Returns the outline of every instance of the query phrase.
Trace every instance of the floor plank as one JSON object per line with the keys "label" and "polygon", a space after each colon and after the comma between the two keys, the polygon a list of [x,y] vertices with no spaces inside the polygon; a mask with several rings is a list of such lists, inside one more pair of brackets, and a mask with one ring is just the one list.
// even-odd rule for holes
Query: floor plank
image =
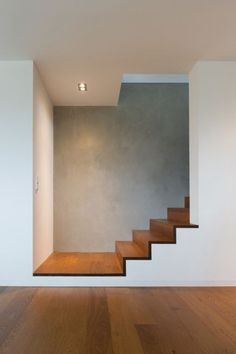
{"label": "floor plank", "polygon": [[235,296],[234,292],[231,292],[229,287],[227,292],[225,288],[218,288],[217,293],[214,288],[205,288],[201,289],[196,289],[193,294],[198,298],[199,302],[203,302],[219,316],[226,321],[236,330],[236,307]]}
{"label": "floor plank", "polygon": [[85,344],[86,351],[83,352],[86,354],[93,353],[109,354],[113,354],[111,332],[107,300],[105,290],[103,289],[91,289],[90,294],[88,312],[88,319],[86,327],[86,346]]}
{"label": "floor plank", "polygon": [[177,292],[180,298],[184,300],[185,304],[184,307],[188,306],[191,310],[193,314],[199,318],[202,323],[202,327],[204,327],[206,333],[212,333],[211,339],[207,338],[203,339],[202,337],[201,345],[206,347],[208,349],[210,343],[214,349],[214,353],[220,354],[226,352],[224,347],[227,347],[228,352],[232,353],[236,352],[236,327],[229,324],[227,320],[224,316],[220,315],[216,309],[209,305],[209,301],[206,295],[200,299],[198,289],[194,289],[191,293],[188,289],[179,290],[178,288]]}
{"label": "floor plank", "polygon": [[173,354],[178,353],[174,350],[172,350],[172,345],[168,340],[168,339],[164,342],[160,335],[159,327],[156,325],[136,325],[136,328],[138,332],[143,349],[144,354]]}
{"label": "floor plank", "polygon": [[187,327],[181,320],[182,314],[178,313],[167,300],[167,295],[168,289],[162,288],[160,289],[153,289],[147,290],[147,294],[145,296],[147,302],[152,310],[155,317],[155,325],[146,327],[144,326],[137,326],[137,328],[145,353],[152,353],[152,345],[155,344],[157,354],[177,353],[186,354],[199,354],[203,353],[197,342],[190,334]]}
{"label": "floor plank", "polygon": [[132,290],[130,290],[128,295],[124,296],[120,293],[117,295],[115,291],[107,289],[107,293],[109,313],[111,324],[111,332],[112,340],[113,344],[114,354],[129,354],[133,353],[138,354],[143,354],[143,352],[139,338],[129,310],[129,305],[126,300],[132,297]]}
{"label": "floor plank", "polygon": [[0,293],[0,319],[1,317],[0,326],[0,346],[4,342],[11,332],[13,328],[15,328],[21,320],[22,316],[23,316],[26,309],[32,301],[35,291],[34,289],[25,289],[23,288],[15,289],[7,288],[4,292]]}

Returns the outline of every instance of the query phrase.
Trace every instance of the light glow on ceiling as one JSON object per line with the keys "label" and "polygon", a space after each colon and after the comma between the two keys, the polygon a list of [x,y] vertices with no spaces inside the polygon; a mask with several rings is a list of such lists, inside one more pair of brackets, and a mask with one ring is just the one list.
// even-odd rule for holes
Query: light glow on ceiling
{"label": "light glow on ceiling", "polygon": [[78,84],[78,90],[81,91],[87,91],[87,84],[83,82],[82,82]]}

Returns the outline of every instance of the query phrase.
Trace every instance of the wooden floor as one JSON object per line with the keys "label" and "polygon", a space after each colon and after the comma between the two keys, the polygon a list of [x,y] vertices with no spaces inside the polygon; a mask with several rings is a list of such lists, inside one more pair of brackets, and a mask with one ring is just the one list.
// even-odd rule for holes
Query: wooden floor
{"label": "wooden floor", "polygon": [[123,270],[117,255],[115,252],[95,253],[66,252],[54,252],[44,261],[34,273],[34,275],[40,276],[45,275],[65,275],[87,275],[91,276],[98,275],[123,275]]}
{"label": "wooden floor", "polygon": [[96,354],[159,354],[196,354],[207,353],[211,354],[236,353],[236,288],[0,288],[0,354],[8,354]]}

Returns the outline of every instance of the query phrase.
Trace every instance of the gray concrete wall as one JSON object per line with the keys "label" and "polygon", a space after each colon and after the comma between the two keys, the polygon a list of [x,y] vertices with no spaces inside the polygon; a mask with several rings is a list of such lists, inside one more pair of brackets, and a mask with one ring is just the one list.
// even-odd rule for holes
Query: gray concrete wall
{"label": "gray concrete wall", "polygon": [[132,229],[147,228],[150,218],[165,217],[167,206],[182,206],[184,196],[188,195],[189,182],[188,149],[188,84],[123,84],[121,91],[119,107],[56,107],[54,115],[54,246],[56,251],[114,251],[115,240],[131,240],[132,234]]}

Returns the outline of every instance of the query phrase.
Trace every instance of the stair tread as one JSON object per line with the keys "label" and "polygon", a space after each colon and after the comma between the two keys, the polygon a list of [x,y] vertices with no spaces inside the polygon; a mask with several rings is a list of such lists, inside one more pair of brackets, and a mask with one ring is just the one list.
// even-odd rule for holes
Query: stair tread
{"label": "stair tread", "polygon": [[150,219],[150,221],[159,222],[161,223],[170,225],[175,226],[186,226],[191,228],[192,227],[198,227],[198,225],[193,224],[186,222],[181,222],[173,220],[163,219]]}
{"label": "stair tread", "polygon": [[143,257],[147,257],[147,252],[134,242],[132,241],[116,241],[116,243],[117,251],[122,255],[120,256],[128,258],[131,257],[135,257],[139,258]]}
{"label": "stair tread", "polygon": [[181,207],[183,208],[174,207],[171,207],[167,208],[168,210],[181,212],[185,212],[189,211],[189,208]]}
{"label": "stair tread", "polygon": [[167,211],[167,219],[171,221],[175,221],[183,223],[189,223],[189,209],[187,208],[168,208]]}
{"label": "stair tread", "polygon": [[137,235],[143,239],[144,241],[156,243],[154,242],[173,242],[173,235],[165,235],[159,232],[148,230],[133,230],[134,235]]}

